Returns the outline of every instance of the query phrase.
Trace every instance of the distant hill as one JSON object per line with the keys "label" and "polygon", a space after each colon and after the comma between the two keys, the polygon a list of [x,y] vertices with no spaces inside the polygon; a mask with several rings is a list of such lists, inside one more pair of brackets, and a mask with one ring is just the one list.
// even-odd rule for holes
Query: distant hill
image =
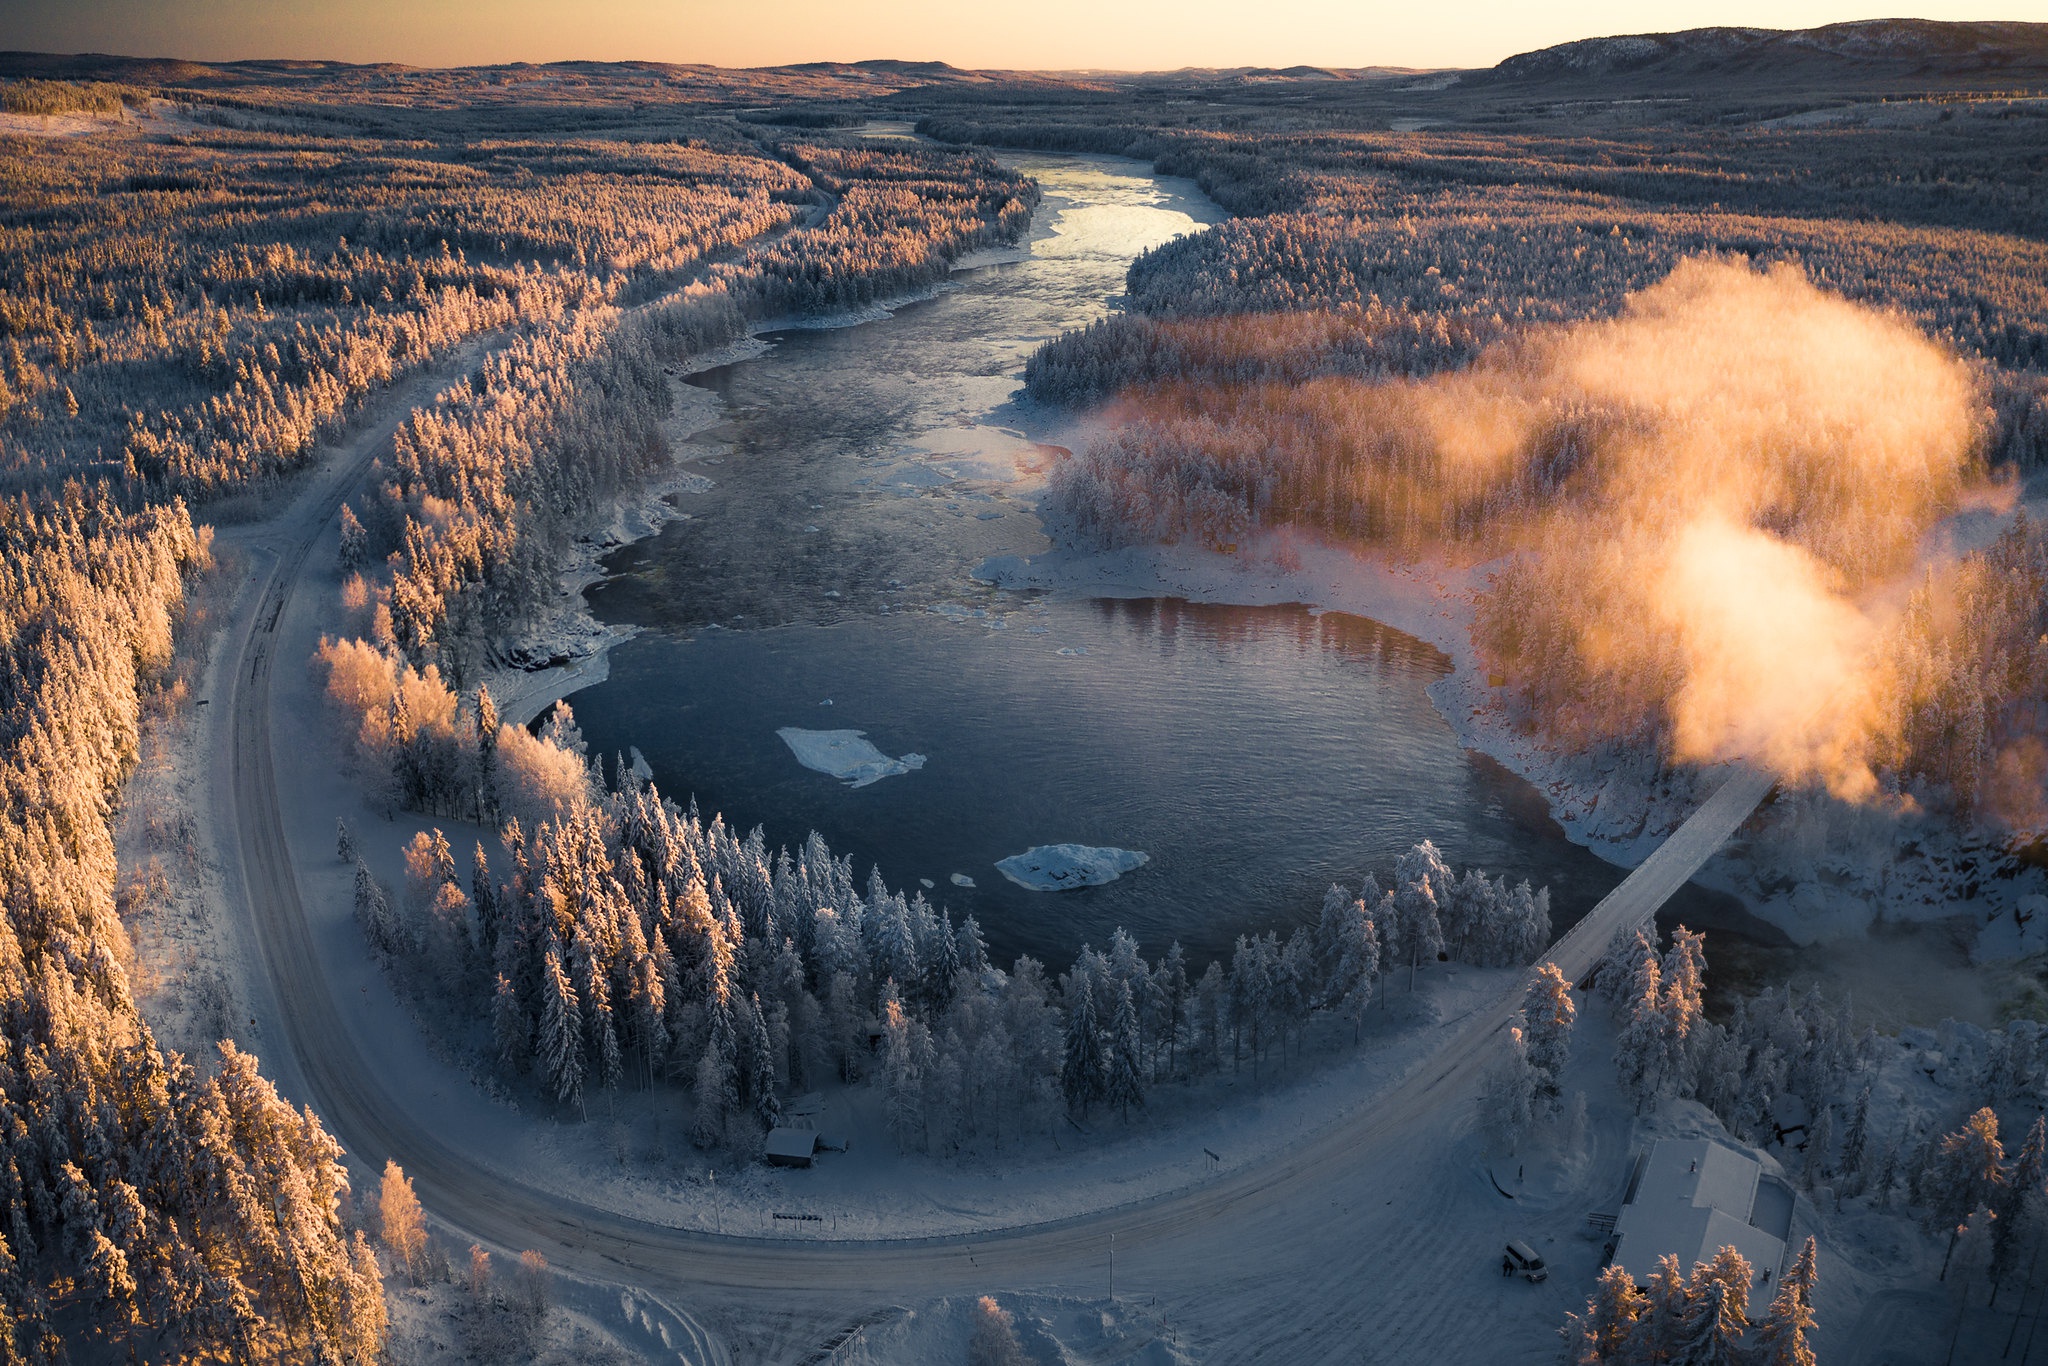
{"label": "distant hill", "polygon": [[1510,57],[1491,70],[1466,78],[1470,84],[1542,85],[1602,82],[1683,87],[1728,80],[1833,84],[1845,80],[1870,83],[1949,84],[2037,84],[2048,79],[2048,23],[2002,22],[1946,22],[1912,19],[1883,19],[1835,24],[1811,29],[1705,28],[1677,32],[1584,39]]}

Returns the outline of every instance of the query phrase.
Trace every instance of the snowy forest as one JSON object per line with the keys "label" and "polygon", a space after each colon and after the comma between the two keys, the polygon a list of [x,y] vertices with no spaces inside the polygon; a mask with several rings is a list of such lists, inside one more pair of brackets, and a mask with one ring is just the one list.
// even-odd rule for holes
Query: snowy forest
{"label": "snowy forest", "polygon": [[[419,833],[406,850],[406,886],[397,898],[377,881],[344,828],[340,852],[356,861],[356,910],[366,936],[423,997],[465,999],[474,1020],[489,1020],[498,1065],[585,1117],[595,1096],[674,1082],[692,1090],[694,1142],[751,1155],[779,1116],[781,1099],[828,1081],[871,1082],[883,1091],[891,1130],[903,1150],[940,1154],[996,1147],[1021,1130],[1101,1105],[1126,1118],[1152,1086],[1290,1061],[1313,1013],[1332,1012],[1356,1026],[1393,978],[1411,988],[1419,970],[1444,958],[1498,968],[1530,962],[1550,941],[1549,893],[1450,869],[1427,841],[1402,857],[1386,890],[1368,873],[1357,889],[1332,885],[1314,922],[1290,934],[1239,935],[1233,955],[1195,972],[1177,943],[1149,963],[1121,929],[1057,976],[1026,955],[1006,970],[992,964],[978,924],[886,887],[875,869],[865,882],[814,833],[796,855],[678,807],[628,768],[586,759],[569,710],[560,706],[536,739],[508,725],[491,741],[465,715],[448,775],[414,790],[450,794],[453,808],[516,812],[502,830],[508,868],[496,871],[479,843],[464,870],[442,832]],[[501,757],[525,745],[543,750],[552,789]],[[399,747],[391,761],[409,774],[422,762]]]}
{"label": "snowy forest", "polygon": [[[935,291],[965,256],[1024,234],[1040,191],[985,146],[1132,154],[1195,181],[1234,218],[1141,256],[1121,309],[1036,351],[1024,375],[1030,403],[1105,417],[1104,431],[1050,473],[1047,528],[1084,548],[1185,541],[1235,553],[1279,530],[1498,566],[1478,603],[1474,643],[1519,725],[1559,747],[1633,746],[1679,766],[1730,757],[1699,656],[1733,633],[1702,596],[1783,569],[1805,597],[1741,605],[1818,664],[1790,680],[1803,706],[1842,702],[1820,741],[1767,752],[1789,778],[1845,796],[1958,813],[2018,842],[2048,834],[2048,531],[2025,518],[1961,554],[1929,550],[1957,513],[2007,506],[2048,457],[2048,179],[2038,110],[1951,110],[1912,135],[1761,127],[1736,139],[1707,100],[1673,123],[1569,131],[1571,114],[1399,134],[1323,90],[1229,104],[1148,86],[882,62],[752,71],[582,63],[450,72],[285,62],[225,64],[0,57],[0,853],[7,895],[0,945],[0,1360],[386,1361],[386,1276],[427,1279],[425,1218],[401,1169],[352,1191],[339,1142],[230,1039],[184,1057],[151,1034],[126,914],[151,885],[120,880],[114,833],[146,727],[193,713],[186,592],[219,570],[213,529],[264,520],[401,384],[459,375],[406,415],[339,512],[340,623],[309,662],[371,804],[493,832],[464,850],[431,826],[405,847],[403,886],[383,886],[347,824],[336,832],[364,939],[408,996],[456,1013],[506,1086],[560,1119],[599,1119],[626,1090],[688,1099],[688,1142],[751,1159],[788,1098],[832,1080],[873,1088],[901,1153],[984,1155],[1071,1120],[1129,1126],[1165,1088],[1295,1069],[1451,962],[1519,970],[1552,941],[1549,891],[1453,868],[1430,842],[1206,964],[1117,932],[1066,965],[992,962],[980,927],[813,837],[791,850],[664,796],[633,764],[589,754],[566,702],[535,729],[503,722],[486,680],[530,664],[519,635],[556,600],[575,536],[663,468],[676,371],[758,329]],[[2033,1021],[1877,1034],[1820,993],[1768,987],[1707,1018],[1703,938],[1620,937],[1594,978],[1615,1025],[1614,1086],[1639,1115],[1696,1103],[1737,1139],[1784,1153],[1812,1201],[1919,1218],[1963,1299],[2027,1281],[2047,1225],[2048,1032]],[[1754,1328],[1741,1259],[1606,1271],[1564,1336],[1575,1361],[1808,1361],[1817,1265],[1810,1239]],[[1572,1045],[1574,983],[1537,974],[1479,1126],[1505,1150],[1584,1119],[1559,1084]],[[473,1308],[514,1306],[529,1350],[548,1292],[538,1253],[497,1291],[480,1245],[465,1286]],[[862,123],[902,116],[929,140],[862,140]],[[982,1300],[988,1354],[1016,1350],[1004,1312]],[[1684,573],[1646,578],[1644,554],[1676,550]],[[27,126],[78,117],[84,136]]]}
{"label": "snowy forest", "polygon": [[116,912],[112,824],[146,705],[172,713],[192,699],[166,676],[187,577],[207,572],[210,523],[250,517],[376,394],[468,342],[498,344],[475,378],[416,416],[353,523],[364,629],[418,687],[420,725],[398,727],[405,744],[437,735],[440,669],[458,680],[537,590],[575,517],[642,474],[659,453],[648,432],[669,400],[661,359],[737,338],[750,319],[844,308],[932,284],[962,250],[1012,235],[1029,216],[1035,187],[978,156],[757,141],[672,110],[639,136],[564,136],[546,107],[379,133],[384,115],[348,105],[347,89],[175,99],[141,86],[0,82],[9,112],[151,115],[132,137],[0,137],[0,555],[6,574],[5,721],[8,1004],[0,1081],[6,1155],[0,1185],[0,1358],[49,1361],[85,1351],[183,1359],[375,1361],[386,1331],[381,1274],[333,1142],[311,1111],[292,1111],[233,1043],[194,1060],[160,1049],[131,999],[129,937]]}

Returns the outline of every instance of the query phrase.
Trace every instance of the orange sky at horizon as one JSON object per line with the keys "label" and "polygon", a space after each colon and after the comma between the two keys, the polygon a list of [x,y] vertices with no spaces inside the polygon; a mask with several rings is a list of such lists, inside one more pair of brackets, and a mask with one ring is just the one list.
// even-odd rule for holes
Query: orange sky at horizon
{"label": "orange sky at horizon", "polygon": [[2048,19],[2041,0],[1934,1],[1896,8],[1866,0],[1682,0],[1648,5],[1612,0],[1561,0],[1544,7],[1513,0],[1469,0],[1454,10],[1362,0],[1042,0],[1030,10],[940,3],[936,0],[763,0],[745,5],[692,0],[370,0],[319,4],[256,0],[10,0],[0,21],[0,48],[221,60],[288,57],[443,66],[570,60],[647,60],[741,66],[892,57],[982,68],[1164,70],[1188,66],[1488,66],[1511,54],[1583,37],[1724,25],[1794,28],[1879,16],[1948,19]]}

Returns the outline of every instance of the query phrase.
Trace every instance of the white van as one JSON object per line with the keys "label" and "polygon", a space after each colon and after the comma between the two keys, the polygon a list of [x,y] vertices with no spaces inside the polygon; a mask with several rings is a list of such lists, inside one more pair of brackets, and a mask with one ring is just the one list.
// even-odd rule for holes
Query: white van
{"label": "white van", "polygon": [[1504,1276],[1520,1275],[1532,1283],[1539,1283],[1547,1279],[1547,1268],[1543,1259],[1527,1244],[1519,1240],[1513,1240],[1506,1243],[1502,1263]]}

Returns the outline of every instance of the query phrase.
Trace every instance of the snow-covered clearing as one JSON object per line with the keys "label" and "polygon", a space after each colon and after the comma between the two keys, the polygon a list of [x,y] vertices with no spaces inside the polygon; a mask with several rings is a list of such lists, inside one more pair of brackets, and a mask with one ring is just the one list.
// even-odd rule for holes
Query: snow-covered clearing
{"label": "snow-covered clearing", "polygon": [[911,753],[895,758],[885,755],[865,738],[866,732],[854,729],[810,730],[783,726],[776,733],[803,767],[837,778],[852,788],[865,787],[886,777],[902,775],[923,768],[927,760],[923,754]]}

